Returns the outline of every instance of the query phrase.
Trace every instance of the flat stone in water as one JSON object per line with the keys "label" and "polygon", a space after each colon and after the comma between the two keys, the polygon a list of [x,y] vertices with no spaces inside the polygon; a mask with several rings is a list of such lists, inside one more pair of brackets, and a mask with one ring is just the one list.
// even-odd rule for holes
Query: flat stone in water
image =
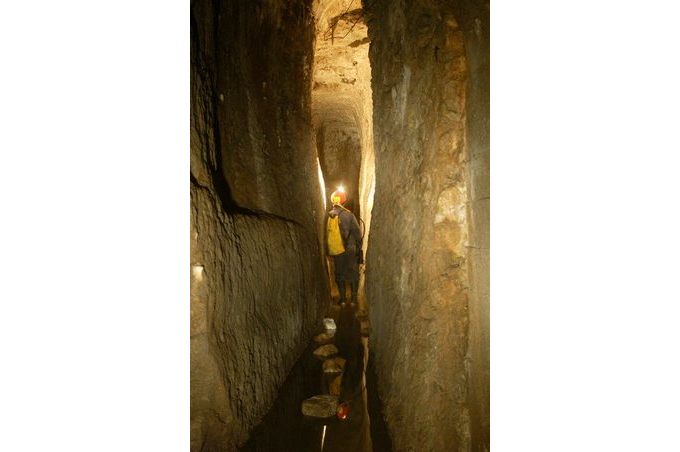
{"label": "flat stone in water", "polygon": [[345,365],[347,360],[339,356],[334,358],[335,363],[338,365],[341,370],[344,370]]}
{"label": "flat stone in water", "polygon": [[333,340],[334,334],[324,333],[322,333],[314,337],[314,341],[319,344],[321,345],[331,343]]}
{"label": "flat stone in water", "polygon": [[337,354],[338,350],[336,346],[332,344],[328,344],[322,346],[318,348],[313,352],[314,356],[321,359],[325,359]]}
{"label": "flat stone in water", "polygon": [[323,323],[324,321],[324,326],[328,333],[330,331],[335,332],[336,328],[336,326],[335,322],[333,318],[324,318]]}
{"label": "flat stone in water", "polygon": [[306,416],[318,418],[328,418],[336,415],[338,404],[338,397],[333,395],[317,395],[303,401],[302,404],[302,413]]}

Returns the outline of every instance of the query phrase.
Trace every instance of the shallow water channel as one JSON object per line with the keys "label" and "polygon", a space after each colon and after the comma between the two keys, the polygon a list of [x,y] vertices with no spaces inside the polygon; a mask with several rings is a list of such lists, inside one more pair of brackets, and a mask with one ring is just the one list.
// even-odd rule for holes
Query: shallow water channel
{"label": "shallow water channel", "polygon": [[301,405],[303,400],[316,395],[329,393],[329,386],[335,375],[324,374],[321,360],[314,356],[313,352],[319,345],[311,342],[291,371],[270,411],[252,433],[250,440],[241,448],[242,452],[278,451],[285,452],[349,451],[356,452],[391,452],[391,444],[381,412],[381,407],[375,387],[375,375],[369,358],[368,337],[362,337],[361,326],[353,307],[347,305],[341,308],[336,305],[330,309],[337,326],[333,342],[339,350],[339,355],[347,360],[343,374],[339,400],[349,404],[349,414],[343,421],[335,417],[322,420],[302,416]]}

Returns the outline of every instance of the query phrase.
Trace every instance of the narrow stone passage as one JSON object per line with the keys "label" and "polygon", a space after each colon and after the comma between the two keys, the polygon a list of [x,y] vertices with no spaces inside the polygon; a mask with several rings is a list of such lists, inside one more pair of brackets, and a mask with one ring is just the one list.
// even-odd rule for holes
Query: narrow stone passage
{"label": "narrow stone passage", "polygon": [[[191,0],[191,450],[196,452],[310,450],[322,450],[383,451],[489,451],[489,139],[488,88],[489,8],[486,0]],[[358,221],[352,235],[336,236],[344,251],[330,252],[330,218],[338,219],[340,232],[352,216]],[[339,286],[356,288],[357,303],[338,306]],[[339,416],[317,421],[308,414],[342,403]],[[337,328],[332,338],[324,332],[324,318],[334,318]],[[331,200],[331,193],[342,188],[343,201]],[[351,269],[339,276],[334,272],[346,264]]]}

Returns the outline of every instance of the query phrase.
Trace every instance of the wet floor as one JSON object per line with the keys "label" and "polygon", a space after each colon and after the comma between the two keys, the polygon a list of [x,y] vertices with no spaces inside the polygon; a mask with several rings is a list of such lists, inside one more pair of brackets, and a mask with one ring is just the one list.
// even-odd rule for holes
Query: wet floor
{"label": "wet floor", "polygon": [[343,421],[335,417],[323,421],[302,416],[301,405],[303,400],[316,395],[329,393],[329,386],[335,376],[323,373],[321,360],[313,356],[313,352],[319,345],[312,341],[292,370],[284,384],[271,410],[254,430],[250,439],[240,451],[245,452],[279,451],[284,452],[350,451],[355,452],[391,452],[391,444],[381,412],[381,405],[375,389],[375,377],[368,351],[368,337],[362,337],[361,323],[356,316],[355,308],[348,305],[341,308],[333,307],[330,315],[335,319],[337,330],[333,342],[339,350],[339,355],[347,360],[343,373],[339,399],[349,404],[349,414]]}

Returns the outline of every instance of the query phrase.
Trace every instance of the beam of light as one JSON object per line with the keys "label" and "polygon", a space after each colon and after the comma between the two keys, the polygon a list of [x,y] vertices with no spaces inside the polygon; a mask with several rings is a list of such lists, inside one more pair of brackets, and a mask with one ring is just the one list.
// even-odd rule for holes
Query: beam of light
{"label": "beam of light", "polygon": [[325,183],[322,170],[320,164],[318,157],[317,158],[317,165],[319,182],[325,211],[327,207],[326,202],[327,204],[326,198]]}
{"label": "beam of light", "polygon": [[200,282],[203,278],[203,273],[204,267],[201,265],[195,265],[193,266],[192,267],[192,272],[195,279]]}
{"label": "beam of light", "polygon": [[326,430],[326,425],[324,424],[322,433],[321,444],[321,451],[323,451],[325,438]]}

